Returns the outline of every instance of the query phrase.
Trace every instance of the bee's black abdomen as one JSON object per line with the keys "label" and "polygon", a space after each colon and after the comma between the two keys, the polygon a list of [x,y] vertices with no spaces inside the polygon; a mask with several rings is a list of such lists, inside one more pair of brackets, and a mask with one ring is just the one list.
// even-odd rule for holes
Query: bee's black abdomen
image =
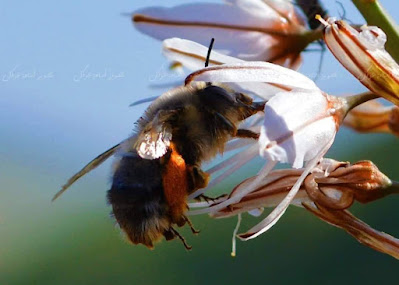
{"label": "bee's black abdomen", "polygon": [[129,155],[122,158],[114,174],[113,179],[112,187],[108,192],[108,201],[112,205],[113,215],[130,240],[136,244],[141,243],[151,248],[154,242],[162,237],[163,233],[169,228],[170,224],[167,213],[167,207],[164,196],[163,191],[160,160],[150,160],[143,159],[135,153],[129,153]]}

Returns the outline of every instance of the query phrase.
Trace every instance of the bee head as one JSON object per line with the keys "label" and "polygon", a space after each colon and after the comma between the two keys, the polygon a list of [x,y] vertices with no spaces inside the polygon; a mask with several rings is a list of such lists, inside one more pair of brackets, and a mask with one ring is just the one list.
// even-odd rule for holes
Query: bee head
{"label": "bee head", "polygon": [[239,121],[243,120],[256,113],[264,109],[265,102],[253,102],[252,98],[242,93],[234,92],[218,86],[213,85],[209,85],[200,91],[200,97],[201,101],[206,107],[212,111],[220,114],[229,118],[230,120]]}

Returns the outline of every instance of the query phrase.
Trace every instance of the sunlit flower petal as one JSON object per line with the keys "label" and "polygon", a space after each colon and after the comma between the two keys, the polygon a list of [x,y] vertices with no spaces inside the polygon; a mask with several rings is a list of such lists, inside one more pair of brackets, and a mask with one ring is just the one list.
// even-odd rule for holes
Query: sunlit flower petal
{"label": "sunlit flower petal", "polygon": [[[294,168],[298,168],[302,167],[304,162],[309,162],[304,171],[283,200],[272,212],[272,213],[261,222],[246,233],[239,235],[241,239],[246,240],[254,238],[266,231],[274,225],[283,214],[295,198],[299,190],[302,183],[307,175],[328,150],[332,144],[339,126],[346,113],[344,101],[338,98],[324,94],[320,91],[307,92],[294,90],[290,92],[279,93],[272,98],[265,106],[265,120],[261,130],[261,135],[259,140],[260,154],[272,161],[276,161],[290,163]],[[259,185],[251,185],[238,196],[244,195]]]}
{"label": "sunlit flower petal", "polygon": [[284,163],[289,163],[295,168],[301,168],[304,162],[314,158],[324,147],[332,145],[336,133],[344,114],[340,110],[343,104],[342,100],[336,97],[325,94],[320,91],[307,92],[294,90],[290,92],[285,92],[279,93],[269,100],[265,107],[265,119],[264,124],[261,129],[261,133],[259,141],[260,147],[260,154],[264,157],[270,160],[277,160]]}
{"label": "sunlit flower petal", "polygon": [[[163,53],[169,60],[174,61],[180,62],[184,66],[190,70],[197,70],[203,68],[206,58],[208,51],[208,47],[205,46],[193,41],[177,38],[171,38],[163,41]],[[217,65],[239,63],[245,61],[235,57],[225,55],[220,53],[216,51],[212,51],[210,55],[209,62],[210,65]]]}
{"label": "sunlit flower petal", "polygon": [[266,82],[291,91],[294,88],[309,90],[320,90],[313,81],[307,77],[295,71],[271,63],[263,62],[244,62],[246,63],[228,64],[221,66],[215,66],[202,69],[192,73],[186,79],[186,85],[194,81],[217,82]]}
{"label": "sunlit flower petal", "polygon": [[344,67],[348,70],[361,82],[369,89],[376,94],[392,102],[399,106],[399,66],[384,48],[386,40],[386,36],[382,30],[376,27],[363,26],[360,32],[353,28],[344,21],[331,19],[326,21],[320,20],[325,24],[324,35],[325,42],[331,51]]}
{"label": "sunlit flower petal", "polygon": [[216,39],[215,50],[224,54],[247,60],[275,61],[288,67],[298,67],[300,60],[300,53],[307,45],[318,37],[317,32],[307,30],[303,20],[296,11],[293,5],[287,1],[239,0],[241,1],[230,1],[226,4],[200,3],[187,4],[170,8],[152,7],[136,11],[133,16],[133,22],[138,30],[157,39],[162,40],[172,37],[177,37],[195,41],[206,46],[212,37]]}

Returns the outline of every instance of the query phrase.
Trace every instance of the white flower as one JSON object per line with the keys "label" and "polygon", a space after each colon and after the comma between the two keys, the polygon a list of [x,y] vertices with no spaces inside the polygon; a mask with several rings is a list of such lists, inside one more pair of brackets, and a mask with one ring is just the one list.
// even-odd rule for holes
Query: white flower
{"label": "white flower", "polygon": [[312,91],[294,90],[290,92],[282,92],[277,94],[269,100],[265,107],[265,119],[261,131],[259,142],[261,156],[271,160],[285,163],[289,163],[295,168],[301,168],[303,163],[312,159],[321,153],[332,144],[339,125],[340,115],[336,110],[339,110],[342,104],[338,98],[330,96],[318,90]]}
{"label": "white flower", "polygon": [[214,213],[227,206],[238,202],[245,196],[257,188],[278,162],[288,162],[294,167],[299,168],[306,162],[306,167],[287,195],[275,209],[261,222],[240,237],[245,240],[254,238],[271,228],[284,213],[298,192],[302,183],[306,177],[322,158],[333,143],[337,131],[348,110],[358,101],[358,97],[339,98],[325,94],[316,86],[314,82],[305,76],[295,71],[269,63],[259,62],[249,62],[210,67],[197,71],[186,77],[186,84],[194,81],[243,82],[253,81],[274,84],[289,91],[280,92],[269,100],[265,107],[264,124],[261,131],[261,136],[259,140],[260,154],[270,160],[250,184],[242,188],[232,196],[222,202],[205,209],[192,211],[193,215],[208,212]]}
{"label": "white flower", "polygon": [[192,3],[170,8],[152,7],[136,11],[133,16],[133,22],[138,30],[157,39],[162,40],[172,37],[178,37],[194,41],[207,46],[211,38],[216,38],[215,50],[224,54],[246,60],[252,60],[269,61],[295,69],[299,66],[301,61],[300,52],[311,42],[318,38],[319,31],[310,31],[305,26],[305,22],[296,11],[294,6],[289,1],[267,0],[231,0],[224,4],[204,3]]}

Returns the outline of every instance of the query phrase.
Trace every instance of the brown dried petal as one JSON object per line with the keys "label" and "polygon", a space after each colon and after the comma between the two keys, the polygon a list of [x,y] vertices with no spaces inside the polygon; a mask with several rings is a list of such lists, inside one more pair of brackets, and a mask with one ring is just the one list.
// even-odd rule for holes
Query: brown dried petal
{"label": "brown dried petal", "polygon": [[392,189],[388,186],[392,186],[392,181],[387,177],[370,161],[361,161],[351,165],[338,168],[327,177],[321,177],[316,179],[320,186],[328,184],[330,187],[339,186],[344,186],[352,191],[357,201],[365,203],[381,198],[392,193]]}
{"label": "brown dried petal", "polygon": [[[355,199],[363,203],[372,201],[393,193],[398,193],[398,185],[390,180],[370,161],[361,161],[351,165],[347,163],[324,159],[305,180],[291,204],[304,207],[324,221],[342,229],[349,233],[361,243],[381,252],[388,254],[399,259],[399,240],[387,234],[375,230],[365,223],[354,216],[347,210]],[[284,198],[303,171],[303,169],[274,170],[264,179],[263,184],[254,191],[243,197],[240,202],[233,204],[214,213],[212,217],[222,218],[231,216],[263,207],[272,207],[280,203]],[[242,182],[232,191],[231,196],[235,196],[241,187],[245,187],[256,178],[252,177]],[[247,235],[239,235],[245,238]]]}
{"label": "brown dried petal", "polygon": [[[347,163],[340,162],[325,159],[312,174],[308,176],[305,182],[300,189],[292,204],[300,206],[303,201],[314,201],[332,209],[346,209],[352,205],[354,199],[362,203],[367,203],[398,191],[394,187],[390,187],[392,184],[391,180],[387,177],[370,161],[361,161],[351,165]],[[286,169],[272,171],[263,181],[262,185],[252,192],[243,197],[240,202],[231,205],[212,215],[215,217],[225,217],[263,207],[273,207],[279,204],[300,176],[303,170],[301,169]],[[255,178],[255,176],[245,180],[234,188],[229,197],[234,197],[236,192],[250,184]]]}

